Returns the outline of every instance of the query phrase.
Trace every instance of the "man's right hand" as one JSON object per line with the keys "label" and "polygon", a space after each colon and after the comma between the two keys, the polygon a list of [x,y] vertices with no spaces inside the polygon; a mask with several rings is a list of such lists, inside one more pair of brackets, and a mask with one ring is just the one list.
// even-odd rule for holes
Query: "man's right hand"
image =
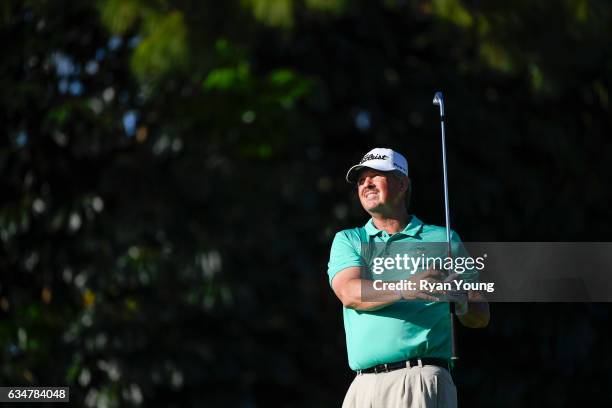
{"label": "man's right hand", "polygon": [[443,283],[446,277],[446,274],[438,270],[431,269],[416,274],[409,279],[410,282],[414,282],[415,290],[406,289],[401,291],[401,296],[403,300],[409,300],[438,301],[442,300],[436,294],[441,292],[435,291],[431,291],[421,290],[421,281],[425,281],[431,284],[434,283]]}

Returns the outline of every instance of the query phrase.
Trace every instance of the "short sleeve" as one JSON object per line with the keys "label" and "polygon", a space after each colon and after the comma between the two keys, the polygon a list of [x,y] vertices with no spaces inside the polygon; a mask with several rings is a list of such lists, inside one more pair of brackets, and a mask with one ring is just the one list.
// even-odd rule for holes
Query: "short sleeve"
{"label": "short sleeve", "polygon": [[346,231],[341,231],[336,234],[331,247],[328,269],[329,283],[331,284],[334,277],[337,273],[347,268],[356,266],[358,267],[365,266],[365,263],[360,254],[360,246],[351,239]]}

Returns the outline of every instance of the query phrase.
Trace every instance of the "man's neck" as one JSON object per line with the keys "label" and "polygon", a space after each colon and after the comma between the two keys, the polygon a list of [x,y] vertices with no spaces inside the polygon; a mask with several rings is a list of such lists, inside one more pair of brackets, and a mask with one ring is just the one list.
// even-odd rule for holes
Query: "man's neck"
{"label": "man's neck", "polygon": [[404,230],[410,220],[410,216],[405,211],[397,215],[391,216],[384,216],[380,214],[371,214],[374,226],[378,229],[386,231],[389,234],[393,234],[398,232]]}

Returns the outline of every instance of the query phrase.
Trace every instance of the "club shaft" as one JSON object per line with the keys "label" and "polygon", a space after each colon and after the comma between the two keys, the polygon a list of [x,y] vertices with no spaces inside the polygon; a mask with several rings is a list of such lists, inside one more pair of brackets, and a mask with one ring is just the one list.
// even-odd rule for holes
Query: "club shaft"
{"label": "club shaft", "polygon": [[447,160],[446,150],[444,117],[445,116],[441,115],[441,131],[442,153],[443,170],[444,192],[445,218],[446,235],[447,249],[447,256],[451,258],[451,226],[450,215],[449,202],[448,183]]}
{"label": "club shaft", "polygon": [[[445,218],[447,253],[447,257],[452,257],[451,242],[451,227],[449,201],[448,184],[447,158],[446,151],[445,128],[445,116],[444,101],[442,93],[438,92],[434,97],[434,104],[440,107],[441,129],[441,136],[442,154],[443,170],[444,192]],[[449,302],[450,312],[450,321],[451,343],[451,360],[458,360],[455,320],[455,302]]]}

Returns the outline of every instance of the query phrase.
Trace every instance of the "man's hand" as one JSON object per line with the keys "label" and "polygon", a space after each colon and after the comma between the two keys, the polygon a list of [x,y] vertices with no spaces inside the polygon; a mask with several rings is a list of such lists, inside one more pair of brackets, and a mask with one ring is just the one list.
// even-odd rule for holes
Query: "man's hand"
{"label": "man's hand", "polygon": [[414,282],[415,290],[406,289],[401,291],[401,295],[402,299],[412,301],[412,300],[435,301],[439,301],[441,297],[435,296],[440,292],[436,291],[431,291],[431,292],[420,290],[421,285],[420,282],[425,281],[429,283],[442,283],[446,275],[442,272],[434,269],[427,269],[429,270],[416,274],[407,281]]}
{"label": "man's hand", "polygon": [[455,314],[458,316],[465,314],[468,310],[468,304],[469,292],[465,290],[460,289],[456,289],[455,283],[460,276],[461,278],[461,274],[457,273],[450,273],[443,282],[452,284],[453,289],[444,291],[442,298],[444,301],[451,302],[455,302]]}
{"label": "man's hand", "polygon": [[[485,327],[489,324],[490,316],[489,305],[484,296],[481,292],[460,290],[445,291],[439,296],[445,301],[450,301],[455,302],[455,313],[464,326],[472,328],[480,328]],[[452,273],[443,281],[448,282],[454,282],[462,275],[457,273]]]}

